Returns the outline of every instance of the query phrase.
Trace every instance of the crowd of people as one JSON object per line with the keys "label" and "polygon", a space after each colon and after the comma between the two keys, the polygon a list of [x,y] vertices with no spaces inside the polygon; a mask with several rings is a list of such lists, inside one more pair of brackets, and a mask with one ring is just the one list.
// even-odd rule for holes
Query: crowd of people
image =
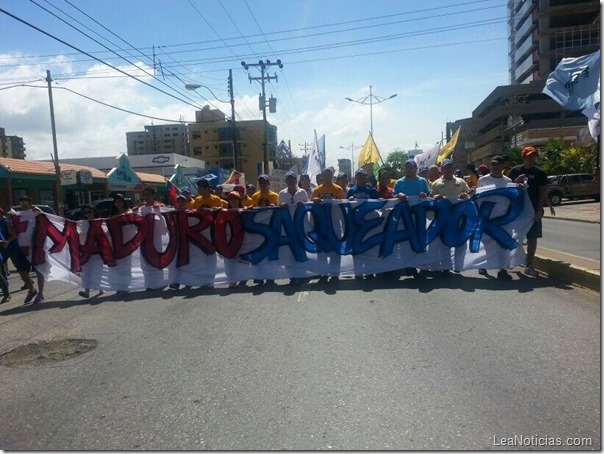
{"label": "crowd of people", "polygon": [[[286,187],[278,192],[271,191],[269,175],[261,174],[257,179],[258,189],[252,184],[235,186],[231,192],[224,193],[222,185],[212,188],[209,180],[201,178],[197,182],[197,196],[193,198],[189,188],[185,187],[172,203],[177,210],[219,209],[236,210],[270,206],[287,206],[335,200],[397,199],[404,202],[411,196],[440,198],[451,197],[465,199],[478,188],[486,186],[503,187],[512,182],[526,189],[535,212],[532,226],[527,235],[527,253],[524,273],[530,276],[539,276],[533,267],[538,238],[542,236],[541,218],[546,204],[550,206],[551,214],[556,215],[546,196],[547,177],[544,171],[536,166],[538,151],[532,147],[525,147],[521,154],[523,164],[512,167],[509,158],[502,156],[493,156],[489,167],[483,164],[476,170],[473,165],[468,165],[469,174],[464,177],[453,168],[453,161],[444,158],[440,166],[420,166],[412,159],[407,160],[402,167],[403,176],[396,180],[391,178],[391,169],[383,167],[378,172],[377,179],[363,168],[356,170],[352,183],[346,174],[340,173],[334,178],[333,169],[325,168],[316,178],[316,185],[312,185],[309,175],[288,172],[285,179]],[[17,242],[17,233],[11,222],[11,214],[0,209],[0,256],[2,260],[0,271],[0,288],[4,294],[0,304],[11,301],[7,278],[9,273],[7,262],[9,258],[24,284],[21,290],[28,290],[23,304],[37,304],[44,301],[44,277],[31,264]],[[112,217],[134,212],[144,215],[158,211],[165,205],[157,201],[154,187],[146,187],[142,192],[142,203],[129,209],[123,195],[118,193],[113,196]],[[461,273],[465,247],[457,247],[451,265],[452,272]],[[321,259],[327,261],[337,270],[341,256],[335,252],[322,255]],[[28,195],[20,198],[21,210],[39,211]],[[96,219],[98,215],[92,206],[86,205],[81,208],[86,221]],[[423,276],[424,270],[405,268],[404,273],[409,276]],[[499,269],[497,277],[506,282],[512,279],[507,270]],[[90,298],[90,289],[86,288],[78,293],[84,298]],[[38,289],[34,285],[29,273],[35,273]],[[354,277],[360,279],[374,277],[361,273]],[[173,282],[169,287],[176,290],[181,285]],[[291,278],[291,284],[299,283],[301,279]],[[240,282],[229,282],[229,287],[236,287]],[[480,269],[479,274],[488,275],[487,269]],[[334,275],[329,278],[336,281],[340,276]]]}

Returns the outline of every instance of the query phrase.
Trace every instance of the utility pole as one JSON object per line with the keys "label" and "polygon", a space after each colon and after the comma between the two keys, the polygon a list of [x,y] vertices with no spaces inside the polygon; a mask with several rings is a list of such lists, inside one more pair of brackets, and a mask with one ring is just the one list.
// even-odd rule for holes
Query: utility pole
{"label": "utility pole", "polygon": [[55,121],[52,91],[51,83],[52,81],[50,71],[46,70],[47,75],[46,79],[48,87],[50,111],[53,146],[54,155],[53,159],[55,170],[55,196],[56,210],[59,215],[63,217],[63,206],[61,198],[61,186],[60,169],[58,155],[58,151],[56,135]]}
{"label": "utility pole", "polygon": [[251,65],[251,67],[260,67],[261,77],[252,77],[248,74],[249,81],[261,81],[262,92],[259,99],[259,106],[263,113],[264,131],[264,161],[263,166],[265,175],[269,173],[268,133],[268,125],[266,115],[266,107],[269,106],[269,111],[272,113],[276,112],[276,99],[272,97],[269,99],[269,103],[267,105],[265,90],[265,82],[273,80],[278,81],[277,75],[272,76],[266,75],[266,70],[272,66],[279,66],[279,68],[284,68],[279,58],[276,63],[272,63],[268,58],[266,61],[261,60],[256,64],[246,64],[243,60],[241,64],[247,71]]}
{"label": "utility pole", "polygon": [[304,144],[298,144],[300,148],[301,151],[303,151],[305,157],[308,155],[309,151],[309,150],[312,145],[311,143],[304,142]]}
{"label": "utility pole", "polygon": [[232,71],[233,70],[229,69],[229,74],[228,85],[230,98],[231,110],[231,123],[233,139],[233,164],[235,169],[241,169],[238,164],[237,157],[237,131],[235,121],[235,102],[233,92],[233,86]]}

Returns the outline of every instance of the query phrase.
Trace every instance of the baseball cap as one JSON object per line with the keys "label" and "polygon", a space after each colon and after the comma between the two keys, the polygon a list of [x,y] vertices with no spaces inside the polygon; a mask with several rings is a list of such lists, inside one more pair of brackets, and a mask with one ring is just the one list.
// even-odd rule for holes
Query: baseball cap
{"label": "baseball cap", "polygon": [[197,186],[199,187],[203,187],[205,188],[210,187],[210,182],[206,179],[202,179],[204,178],[197,180]]}
{"label": "baseball cap", "polygon": [[505,162],[505,158],[504,157],[499,155],[496,155],[491,158],[491,163],[501,164]]}
{"label": "baseball cap", "polygon": [[339,179],[348,179],[348,177],[346,173],[339,173],[337,177]]}
{"label": "baseball cap", "polygon": [[410,165],[417,168],[417,164],[414,159],[409,159],[405,162],[404,166]]}
{"label": "baseball cap", "polygon": [[186,201],[186,197],[183,195],[181,194],[177,196],[176,199],[177,200],[179,200]]}
{"label": "baseball cap", "polygon": [[333,176],[333,170],[332,172],[331,168],[326,168],[322,170],[321,174],[324,174],[328,172],[332,174]]}
{"label": "baseball cap", "polygon": [[418,171],[419,169],[419,173],[424,172],[430,171],[429,170],[429,169],[427,165],[420,165]]}
{"label": "baseball cap", "polygon": [[185,186],[180,190],[184,193],[189,193],[191,192],[189,187],[187,186]]}
{"label": "baseball cap", "polygon": [[241,198],[241,194],[237,191],[234,190],[234,191],[229,192],[227,198],[236,198],[240,200]]}
{"label": "baseball cap", "polygon": [[453,161],[450,159],[444,159],[441,164],[441,167],[445,168],[444,167],[449,165],[453,165]]}
{"label": "baseball cap", "polygon": [[484,170],[488,170],[488,166],[484,164],[482,164],[479,166],[479,170],[484,171]]}
{"label": "baseball cap", "polygon": [[536,151],[534,147],[530,147],[530,146],[524,148],[521,153],[521,156],[524,157],[534,155],[532,154],[538,155],[537,149]]}
{"label": "baseball cap", "polygon": [[125,200],[124,195],[120,193],[117,193],[113,195],[113,199],[115,200],[116,199],[120,199]]}
{"label": "baseball cap", "polygon": [[359,168],[355,173],[355,175],[361,174],[366,175],[367,175],[367,173],[365,169],[363,168]]}
{"label": "baseball cap", "polygon": [[286,178],[289,177],[297,178],[297,177],[296,173],[292,171],[288,171],[285,176]]}
{"label": "baseball cap", "polygon": [[261,180],[268,181],[266,182],[270,181],[268,175],[264,174],[261,174],[258,178],[259,182]]}

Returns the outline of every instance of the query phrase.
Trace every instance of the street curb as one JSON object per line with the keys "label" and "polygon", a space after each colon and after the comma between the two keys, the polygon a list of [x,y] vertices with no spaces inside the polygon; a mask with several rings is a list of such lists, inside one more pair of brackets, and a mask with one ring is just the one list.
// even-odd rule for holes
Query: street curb
{"label": "street curb", "polygon": [[600,292],[600,273],[586,268],[571,264],[567,262],[543,257],[535,254],[534,261],[535,268],[546,273],[550,277],[569,283],[578,285],[595,291]]}
{"label": "street curb", "polygon": [[596,224],[600,224],[600,220],[594,220],[580,219],[567,217],[551,216],[546,216],[542,218],[545,219],[549,219],[556,220],[554,219],[580,222]]}

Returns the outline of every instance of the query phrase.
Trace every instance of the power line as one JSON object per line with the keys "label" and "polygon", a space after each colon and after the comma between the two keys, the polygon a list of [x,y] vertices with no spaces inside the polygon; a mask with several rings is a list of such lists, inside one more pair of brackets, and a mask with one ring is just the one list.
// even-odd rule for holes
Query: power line
{"label": "power line", "polygon": [[[163,81],[159,80],[159,79],[134,63],[130,61],[94,38],[89,35],[63,19],[39,4],[34,0],[29,1],[34,4],[77,31],[101,46],[111,52],[115,55],[121,58],[130,64],[164,85],[182,95],[182,93]],[[64,14],[64,12],[58,8],[56,8]],[[192,100],[186,96],[185,96],[186,99]],[[72,17],[66,14],[70,19]],[[108,40],[112,45],[111,41]],[[101,38],[105,39],[104,37]]]}
{"label": "power line", "polygon": [[[172,123],[187,123],[187,122],[180,120],[167,119],[159,117],[143,114],[126,109],[110,104],[104,102],[94,98],[88,96],[66,87],[56,84],[55,89],[65,90],[81,97],[94,102],[110,108],[127,113],[138,116],[156,120],[164,121]],[[0,88],[0,90],[3,90],[11,88],[22,87],[39,88],[48,89],[48,86],[38,86],[26,84],[19,84],[10,87]]]}
{"label": "power line", "polygon": [[[266,41],[266,35],[271,35],[287,33],[298,31],[309,30],[366,21],[411,14],[454,7],[486,2],[487,0],[479,0],[477,1],[467,2],[449,5],[437,8],[429,8],[406,12],[360,19],[355,20],[287,30],[248,35],[246,38],[263,36]],[[426,19],[430,19],[485,10],[504,6],[506,5],[497,5],[487,7],[428,16],[381,24],[377,24],[360,27],[314,34],[297,36],[272,40],[276,41],[290,39],[297,39],[309,36],[313,37],[322,34],[327,34],[338,33],[366,28],[373,28],[377,26],[382,26],[391,25],[404,22],[412,22]],[[219,40],[210,40],[188,43],[158,46],[163,48],[187,46],[191,45],[216,42],[220,42],[229,48],[233,54],[234,53],[225,40],[231,40],[240,39],[239,37],[223,38],[221,37],[196,7],[189,1],[190,4],[214,32],[219,36]],[[202,50],[208,50],[217,49],[216,47],[173,52],[171,53],[196,52]],[[21,58],[36,58],[55,57],[56,55],[30,56],[26,56]],[[139,49],[132,46],[136,50],[143,54],[135,58],[148,57]],[[90,60],[70,60],[70,62],[82,62]],[[0,60],[7,59],[12,57],[1,57]],[[246,44],[233,44],[234,47]],[[64,54],[67,55],[77,55],[75,54]],[[105,51],[99,51],[98,53],[102,53]],[[114,59],[110,57],[106,60]]]}
{"label": "power line", "polygon": [[199,109],[200,107],[187,101],[150,84],[135,77],[130,75],[124,71],[98,58],[59,38],[20,18],[1,8],[0,11],[1,12],[49,37],[99,62],[110,67],[119,72],[139,82],[164,94],[192,106]]}

